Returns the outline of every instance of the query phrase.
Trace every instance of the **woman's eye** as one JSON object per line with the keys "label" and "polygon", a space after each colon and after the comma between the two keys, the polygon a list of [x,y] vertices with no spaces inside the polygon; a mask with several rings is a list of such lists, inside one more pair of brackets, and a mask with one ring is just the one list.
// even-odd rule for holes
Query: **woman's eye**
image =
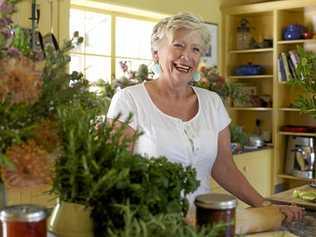
{"label": "woman's eye", "polygon": [[197,53],[200,53],[201,52],[200,48],[195,48],[197,47],[193,48],[193,51]]}
{"label": "woman's eye", "polygon": [[174,47],[179,47],[179,48],[183,47],[183,45],[179,43],[174,43],[174,45],[173,43]]}

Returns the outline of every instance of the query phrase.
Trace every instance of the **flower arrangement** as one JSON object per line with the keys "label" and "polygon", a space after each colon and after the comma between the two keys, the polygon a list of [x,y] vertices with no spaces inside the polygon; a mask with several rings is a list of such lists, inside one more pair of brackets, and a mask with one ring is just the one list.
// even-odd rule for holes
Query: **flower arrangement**
{"label": "flower arrangement", "polygon": [[201,80],[193,83],[196,86],[204,88],[215,92],[221,97],[224,102],[229,98],[234,100],[243,102],[244,101],[248,99],[242,93],[239,86],[233,83],[227,82],[224,77],[223,77],[219,75],[217,66],[208,67],[206,66],[202,66],[198,69],[201,75]]}
{"label": "flower arrangement", "polygon": [[82,38],[75,34],[72,40],[65,42],[63,47],[57,52],[48,46],[45,51],[47,58],[39,57],[30,47],[29,37],[20,37],[24,33],[19,32],[11,19],[11,15],[15,12],[18,0],[0,0],[0,66],[1,70],[0,79],[0,115],[1,119],[0,134],[0,164],[2,168],[2,178],[7,187],[22,187],[43,184],[50,184],[52,180],[55,159],[60,140],[57,129],[56,118],[56,113],[59,106],[71,103],[76,98],[81,98],[85,97],[85,101],[89,101],[88,83],[81,74],[75,72],[70,75],[66,73],[66,67],[70,59],[67,53],[77,44],[82,43]]}

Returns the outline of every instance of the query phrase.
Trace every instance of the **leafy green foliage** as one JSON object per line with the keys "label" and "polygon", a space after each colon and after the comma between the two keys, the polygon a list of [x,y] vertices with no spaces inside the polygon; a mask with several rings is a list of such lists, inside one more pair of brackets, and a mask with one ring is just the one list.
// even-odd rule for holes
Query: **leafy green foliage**
{"label": "leafy green foliage", "polygon": [[241,103],[246,102],[250,99],[242,93],[242,92],[239,85],[235,83],[231,83],[226,81],[223,77],[219,76],[218,71],[216,66],[212,67],[201,67],[200,72],[201,76],[201,80],[198,81],[193,83],[194,86],[200,87],[215,92],[224,100],[228,98],[232,99]]}
{"label": "leafy green foliage", "polygon": [[313,97],[301,96],[300,96],[295,100],[294,105],[295,107],[300,109],[301,111],[301,112],[309,114],[315,118],[316,119],[316,98],[315,94]]}
{"label": "leafy green foliage", "polygon": [[18,26],[16,27],[15,28],[15,33],[12,44],[11,46],[17,49],[19,49],[22,54],[26,56],[30,55],[31,51],[31,47],[30,42],[31,42],[30,35],[24,30],[20,27]]}
{"label": "leafy green foliage", "polygon": [[231,142],[233,142],[238,143],[242,145],[246,145],[248,141],[248,135],[244,132],[243,131],[241,127],[237,125],[233,124],[229,125],[231,137]]}
{"label": "leafy green foliage", "polygon": [[196,174],[194,169],[170,162],[163,157],[149,159],[132,153],[127,148],[141,134],[137,133],[131,138],[124,137],[124,132],[131,117],[119,128],[116,124],[117,117],[112,124],[98,121],[99,110],[95,109],[89,109],[75,101],[71,106],[64,106],[58,109],[58,121],[60,122],[62,143],[61,154],[56,165],[56,175],[54,180],[52,192],[56,193],[63,201],[73,202],[91,206],[93,219],[95,224],[96,236],[105,236],[106,228],[124,228],[124,221],[116,205],[129,203],[137,218],[143,218],[162,213],[179,213],[186,212],[188,204],[184,196],[197,188],[198,182],[195,178]]}
{"label": "leafy green foliage", "polygon": [[305,95],[300,96],[294,101],[294,106],[300,109],[303,113],[307,113],[311,115],[316,119],[316,54],[313,52],[305,51],[303,47],[298,47],[298,53],[300,60],[297,67],[297,77],[300,79],[294,79],[289,81],[289,84],[293,86],[298,86],[302,88],[306,92]]}
{"label": "leafy green foliage", "polygon": [[209,226],[204,227],[197,229],[189,225],[183,224],[183,217],[180,215],[175,213],[171,214],[163,214],[152,216],[145,220],[135,218],[135,212],[131,211],[129,206],[120,206],[120,207],[124,213],[124,220],[126,224],[125,228],[123,230],[117,229],[113,230],[109,230],[108,237],[128,237],[132,236],[143,237],[164,237],[168,236],[177,237],[213,237],[220,236],[222,231],[225,229],[225,224],[219,224],[213,227]]}

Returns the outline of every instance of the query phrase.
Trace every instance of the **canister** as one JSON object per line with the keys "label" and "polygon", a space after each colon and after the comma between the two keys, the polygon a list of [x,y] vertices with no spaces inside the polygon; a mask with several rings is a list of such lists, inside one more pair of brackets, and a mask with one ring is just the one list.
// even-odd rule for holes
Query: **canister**
{"label": "canister", "polygon": [[3,237],[47,237],[47,214],[46,209],[36,205],[28,204],[23,204],[21,205],[17,205],[9,206],[5,208],[0,211],[0,218],[2,225]]}
{"label": "canister", "polygon": [[198,226],[210,225],[214,227],[215,226],[221,226],[219,236],[224,237],[233,237],[235,233],[235,219],[237,202],[236,198],[232,196],[227,194],[213,193],[208,193],[206,194],[198,195],[195,200],[196,210],[196,220]]}

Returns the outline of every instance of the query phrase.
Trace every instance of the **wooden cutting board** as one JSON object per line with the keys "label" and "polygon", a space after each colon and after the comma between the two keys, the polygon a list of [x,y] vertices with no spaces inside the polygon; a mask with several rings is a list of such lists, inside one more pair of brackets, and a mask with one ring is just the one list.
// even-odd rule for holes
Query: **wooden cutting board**
{"label": "wooden cutting board", "polygon": [[316,210],[316,203],[312,202],[305,201],[300,199],[296,198],[293,197],[293,192],[294,190],[307,191],[312,191],[310,190],[316,191],[316,189],[308,185],[303,185],[305,186],[302,186],[295,188],[282,192],[275,194],[274,194],[270,197],[268,199],[274,202],[274,201],[286,204],[296,204],[310,210]]}
{"label": "wooden cutting board", "polygon": [[286,231],[276,231],[274,232],[267,232],[254,234],[250,235],[246,235],[246,237],[298,237],[298,236]]}

